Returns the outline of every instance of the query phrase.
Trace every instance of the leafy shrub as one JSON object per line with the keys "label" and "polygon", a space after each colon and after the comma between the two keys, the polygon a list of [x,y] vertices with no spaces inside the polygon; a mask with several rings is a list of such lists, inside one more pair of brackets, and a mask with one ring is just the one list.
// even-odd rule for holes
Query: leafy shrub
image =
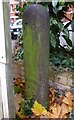
{"label": "leafy shrub", "polygon": [[25,99],[24,102],[21,103],[21,108],[20,113],[24,115],[24,114],[28,116],[32,114],[31,108],[33,105],[35,100],[32,98],[30,99]]}
{"label": "leafy shrub", "polygon": [[56,67],[57,68],[62,69],[66,68],[70,70],[74,69],[74,61],[73,57],[68,56],[61,52],[55,52],[51,54],[50,59],[50,65],[52,65]]}

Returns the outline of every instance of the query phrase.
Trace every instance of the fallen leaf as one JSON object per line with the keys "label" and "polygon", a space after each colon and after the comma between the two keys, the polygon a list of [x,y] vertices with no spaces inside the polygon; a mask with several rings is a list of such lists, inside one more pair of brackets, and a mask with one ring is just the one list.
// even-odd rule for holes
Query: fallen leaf
{"label": "fallen leaf", "polygon": [[64,100],[63,98],[62,102],[70,106],[72,106],[72,100],[70,98],[64,97]]}
{"label": "fallen leaf", "polygon": [[47,113],[48,118],[58,118],[60,117],[56,114],[53,114],[50,112]]}
{"label": "fallen leaf", "polygon": [[74,107],[70,107],[69,105],[68,109],[70,113],[71,112],[73,108]]}
{"label": "fallen leaf", "polygon": [[36,116],[43,115],[47,114],[47,110],[44,108],[46,107],[44,107],[36,101],[35,100],[33,107],[34,108],[31,108],[32,111]]}
{"label": "fallen leaf", "polygon": [[50,87],[49,89],[49,93],[50,91],[52,95],[55,95],[57,92],[54,88]]}
{"label": "fallen leaf", "polygon": [[56,98],[56,103],[60,105],[62,104],[63,96],[58,97],[60,98]]}
{"label": "fallen leaf", "polygon": [[68,118],[66,114],[61,117],[63,118]]}
{"label": "fallen leaf", "polygon": [[74,97],[71,92],[65,92],[65,96],[70,99],[73,100],[73,96]]}
{"label": "fallen leaf", "polygon": [[58,117],[56,118],[59,118],[61,112],[61,108],[59,104],[55,103],[54,105],[50,107],[50,110],[52,113],[53,114]]}
{"label": "fallen leaf", "polygon": [[73,106],[72,104],[73,110],[74,112],[74,100],[73,102]]}
{"label": "fallen leaf", "polygon": [[69,113],[69,106],[64,103],[61,105],[61,112],[60,116],[62,119],[64,115],[68,113]]}
{"label": "fallen leaf", "polygon": [[15,97],[15,100],[16,112],[17,113],[20,107],[20,105],[19,104],[23,101],[25,100],[23,99],[21,93],[18,94],[15,94],[14,99]]}

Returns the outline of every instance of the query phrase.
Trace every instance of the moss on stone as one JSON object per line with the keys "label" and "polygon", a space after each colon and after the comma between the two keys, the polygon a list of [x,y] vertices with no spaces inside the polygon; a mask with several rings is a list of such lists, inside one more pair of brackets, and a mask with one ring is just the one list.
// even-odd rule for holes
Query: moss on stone
{"label": "moss on stone", "polygon": [[38,61],[39,55],[40,41],[40,34],[40,32],[38,36],[39,36],[38,38],[39,40],[36,41],[35,39],[36,35],[35,36],[36,32],[37,31],[34,31],[33,27],[32,29],[30,25],[26,25],[25,29],[24,30],[23,39],[24,37],[23,41],[24,45],[24,54],[25,68],[25,72],[26,86],[26,97],[29,98],[34,96],[36,91],[36,87],[38,78]]}

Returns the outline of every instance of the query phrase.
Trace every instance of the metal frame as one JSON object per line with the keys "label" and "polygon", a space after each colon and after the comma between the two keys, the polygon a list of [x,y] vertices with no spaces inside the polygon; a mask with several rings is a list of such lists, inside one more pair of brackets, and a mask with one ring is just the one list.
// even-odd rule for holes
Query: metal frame
{"label": "metal frame", "polygon": [[10,26],[9,22],[10,24],[9,17],[9,3],[7,2],[3,2],[3,0],[0,0],[0,90],[1,88],[0,95],[0,119],[3,118],[15,118],[15,112],[14,97],[13,84],[12,73],[12,69],[11,62],[12,64],[11,55],[11,42],[10,35],[9,26],[10,28],[9,24]]}

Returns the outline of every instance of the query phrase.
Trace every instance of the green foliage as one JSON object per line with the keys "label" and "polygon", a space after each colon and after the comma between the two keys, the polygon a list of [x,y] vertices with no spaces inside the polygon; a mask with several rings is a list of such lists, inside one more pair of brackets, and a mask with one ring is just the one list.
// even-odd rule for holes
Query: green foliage
{"label": "green foliage", "polygon": [[[16,8],[15,8],[18,12],[19,10],[19,18],[22,18],[23,11],[32,3],[30,2],[24,2],[23,7],[16,5]],[[21,3],[21,2],[20,1],[20,3]]]}
{"label": "green foliage", "polygon": [[74,109],[72,112],[71,110],[70,116],[70,120],[74,120]]}
{"label": "green foliage", "polygon": [[[51,17],[50,20],[50,41],[51,45],[55,48],[60,46],[60,42],[59,37],[61,31],[66,31],[66,29],[64,27],[63,23],[59,22],[56,18]],[[64,33],[69,33],[67,32],[66,32]]]}
{"label": "green foliage", "polygon": [[72,43],[68,36],[62,35],[64,39],[65,39],[67,44],[71,47],[72,47]]}
{"label": "green foliage", "polygon": [[72,57],[68,56],[67,57],[64,53],[63,55],[62,52],[55,52],[51,54],[50,59],[50,65],[55,66],[57,70],[58,67],[59,69],[60,70],[66,68],[70,70],[73,69],[74,69],[74,59]]}
{"label": "green foliage", "polygon": [[[73,5],[74,3],[74,1],[72,0],[70,1],[72,2],[67,2],[60,0],[55,0],[57,1],[53,0],[51,1],[53,2],[42,2],[35,0],[37,1],[32,0],[28,1],[28,0],[27,1],[26,3],[25,1],[23,7],[17,6],[16,7],[17,11],[18,9],[20,13],[19,17],[20,15],[22,17],[23,12],[30,4],[35,3],[41,4],[46,7],[49,8],[50,20],[50,33],[52,33],[50,39],[51,46],[55,48],[60,46],[60,43],[59,38],[60,32],[63,32],[64,34],[64,36],[62,36],[66,41],[68,45],[68,46],[73,47],[70,39],[68,38],[69,34],[67,28],[64,27],[63,23],[59,21],[58,12],[60,17],[61,16],[60,18],[63,18],[64,16],[64,12],[62,11],[66,11],[68,9],[68,5]],[[72,21],[72,25],[73,27],[73,23]],[[17,57],[16,57],[17,59],[19,58]],[[60,11],[62,12],[59,12]],[[65,37],[66,36],[68,37]]]}
{"label": "green foliage", "polygon": [[54,39],[56,39],[54,34],[52,32],[51,35],[51,41],[50,41],[52,46],[55,48],[56,46],[56,40]]}
{"label": "green foliage", "polygon": [[18,86],[14,85],[14,93],[16,94],[17,93],[21,93],[22,92],[22,88]]}
{"label": "green foliage", "polygon": [[[65,25],[58,19],[63,19],[61,18],[65,17],[64,14],[63,9],[66,10],[67,9],[67,5],[71,3],[65,4],[65,2],[60,1],[62,2],[59,1],[58,3],[58,0],[56,2],[53,0],[52,3],[52,9],[53,13],[54,14],[50,13],[50,34],[51,38],[50,36],[50,42],[52,47],[57,48],[58,47],[59,49],[60,43],[59,37],[61,32],[65,35],[62,35],[62,36],[66,42],[67,44],[67,46],[73,47],[72,43],[69,37],[69,33],[67,28],[71,23],[70,21],[67,25],[63,26]],[[58,13],[60,14],[59,16]],[[62,47],[64,48],[63,45]],[[58,17],[60,16],[60,18]],[[72,23],[73,25],[73,22]]]}
{"label": "green foliage", "polygon": [[32,113],[31,109],[33,105],[35,100],[32,98],[30,99],[25,99],[24,102],[21,103],[21,108],[20,112],[23,116],[24,114],[28,116],[32,114]]}
{"label": "green foliage", "polygon": [[18,61],[16,60],[22,60],[23,59],[23,55],[24,51],[23,48],[22,48],[18,49],[18,50],[13,56],[14,60]]}
{"label": "green foliage", "polygon": [[[74,67],[74,61],[72,57],[68,55],[68,56],[65,56],[64,53],[65,52],[67,51],[67,55],[68,54],[68,50],[71,54],[74,54],[74,46],[72,44],[71,40],[69,38],[69,33],[67,28],[71,23],[71,21],[64,26],[62,22],[59,21],[58,16],[57,16],[59,11],[61,10],[63,12],[64,9],[66,11],[67,10],[67,6],[69,5],[73,5],[74,3],[73,1],[69,2],[65,2],[61,0],[60,1],[56,0],[56,3],[55,0],[53,0],[52,3],[42,2],[44,3],[38,3],[44,5],[45,7],[50,5],[48,4],[52,4],[52,8],[53,14],[50,14],[50,35],[49,33],[50,37],[50,51],[53,53],[51,53],[52,55],[50,57],[51,61],[50,59],[50,63],[57,67],[61,68],[59,69],[64,68],[73,69]],[[16,53],[13,57],[15,61],[16,60],[23,59],[23,53],[26,51],[23,51],[23,47],[21,47]],[[60,44],[59,38],[60,34],[60,32],[61,32],[65,33],[61,36],[66,40],[67,46],[68,48],[61,47]],[[32,4],[32,2],[27,2],[26,4],[25,2],[23,7],[22,9],[21,7],[22,11],[28,7],[28,5]],[[23,41],[21,36],[21,40],[18,41],[18,43],[20,46],[23,45]],[[59,51],[55,53],[54,50],[55,52],[58,47],[58,51],[59,49],[63,49],[63,53],[60,54]],[[73,25],[74,23],[72,20],[72,29],[74,25]],[[60,12],[61,16],[63,15]],[[21,12],[20,8],[19,11]]]}
{"label": "green foliage", "polygon": [[[74,68],[74,61],[73,57],[70,56],[65,54],[65,53],[61,51],[60,53],[59,49],[61,48],[59,48],[57,53],[56,49],[51,50],[53,51],[49,51],[51,52],[50,59],[50,65],[52,65],[60,69],[67,68],[70,70]],[[20,50],[18,50],[16,53],[15,55],[14,53],[14,60],[16,60],[16,61],[21,59],[22,60],[23,60],[23,56],[24,52],[23,47],[19,49],[22,49]],[[51,42],[52,46],[55,48],[56,46],[55,37],[53,33],[51,33],[51,37],[53,37],[52,41]],[[23,44],[23,42],[22,37],[21,40],[18,41],[19,45],[20,43]],[[74,49],[72,50],[73,52],[74,50]],[[19,51],[20,51],[20,53],[19,55]],[[70,42],[69,44],[71,44]],[[65,37],[66,37],[66,36],[65,35]],[[68,40],[68,42],[69,42],[69,41]],[[68,54],[68,53],[67,52],[67,54]]]}
{"label": "green foliage", "polygon": [[16,46],[16,50],[15,48],[14,52],[12,56],[15,61],[22,60],[23,58],[24,51],[23,46],[23,37],[21,32],[20,35],[17,40]]}

